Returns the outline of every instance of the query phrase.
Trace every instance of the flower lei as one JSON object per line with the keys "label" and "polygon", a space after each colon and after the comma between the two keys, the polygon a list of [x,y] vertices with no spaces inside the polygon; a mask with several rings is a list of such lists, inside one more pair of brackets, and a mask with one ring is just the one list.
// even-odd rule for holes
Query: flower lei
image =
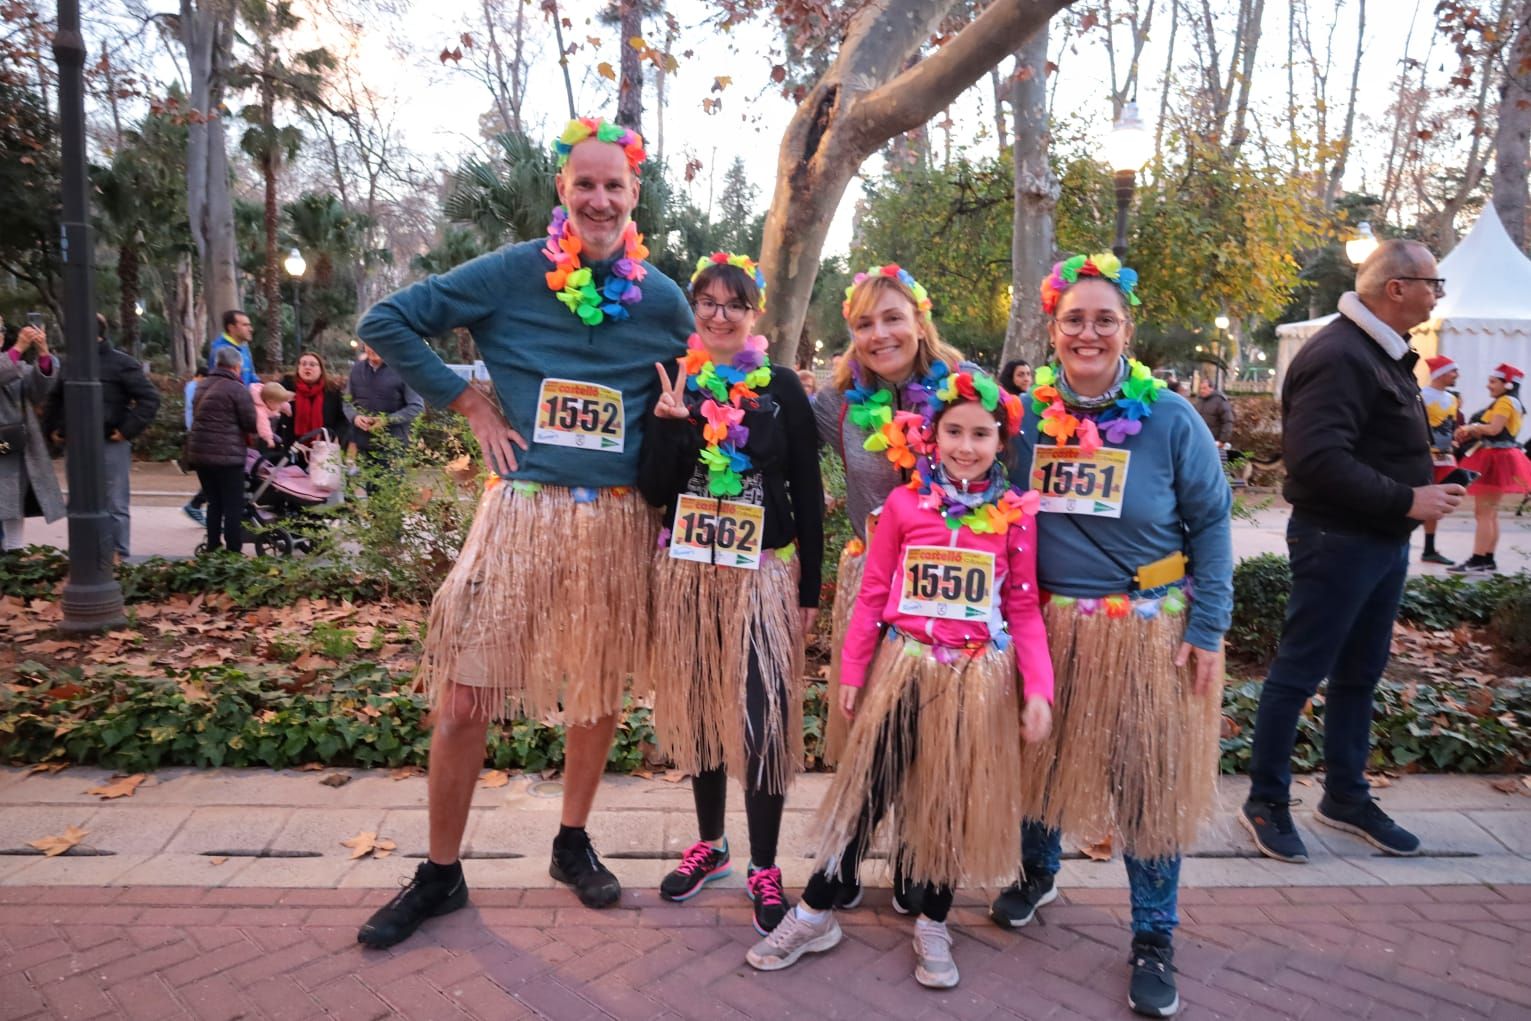
{"label": "flower lei", "polygon": [[848,416],[853,424],[869,434],[863,445],[866,450],[884,452],[889,462],[901,470],[915,469],[918,458],[929,453],[930,447],[925,427],[939,407],[931,404],[951,373],[945,362],[937,361],[923,378],[906,382],[900,389],[900,404],[905,410],[894,411],[892,391],[881,386],[863,384],[860,365],[853,365],[854,386],[844,393]]}
{"label": "flower lei", "polygon": [[1061,295],[1081,277],[1097,277],[1114,284],[1131,307],[1142,304],[1135,292],[1139,277],[1135,270],[1123,266],[1117,256],[1107,251],[1089,255],[1077,255],[1055,264],[1050,274],[1041,284],[1041,301],[1044,314],[1051,316],[1055,311]]}
{"label": "flower lei", "polygon": [[543,253],[556,267],[545,274],[547,286],[567,308],[588,326],[597,326],[606,319],[621,320],[629,317],[628,306],[637,304],[643,297],[639,284],[648,274],[643,262],[650,253],[635,225],[629,220],[622,233],[624,255],[614,263],[603,287],[598,291],[594,285],[592,270],[581,265],[582,244],[569,221],[566,209],[560,205],[554,211]]}
{"label": "flower lei", "polygon": [[709,493],[716,497],[738,496],[742,491],[742,474],[752,468],[752,461],[744,451],[750,431],[743,424],[743,400],[758,400],[759,390],[769,384],[771,376],[766,337],[756,335],[746,338],[744,347],[727,366],[717,366],[698,335],[694,334],[688,339],[688,353],[681,360],[687,379],[687,390],[710,395],[701,404],[704,446],[698,460],[707,468]]}
{"label": "flower lei", "polygon": [[931,312],[933,305],[924,286],[918,283],[910,273],[895,263],[871,267],[865,272],[856,274],[851,285],[846,288],[842,309],[842,317],[848,317],[851,296],[856,287],[868,279],[879,276],[895,279],[909,289],[913,295],[918,309],[927,315]]}
{"label": "flower lei", "polygon": [[719,251],[709,256],[699,258],[689,282],[693,285],[702,272],[713,265],[731,265],[741,270],[755,282],[760,297],[757,310],[764,311],[765,305],[766,281],[763,273],[754,260],[748,256]]}
{"label": "flower lei", "polygon": [[593,137],[598,141],[622,145],[628,165],[634,174],[638,174],[646,156],[641,136],[631,129],[610,123],[601,118],[585,118],[570,119],[561,135],[553,144],[558,168],[562,169],[576,145]]}
{"label": "flower lei", "polygon": [[1098,450],[1103,442],[1119,445],[1129,436],[1137,434],[1142,429],[1142,421],[1150,417],[1165,382],[1154,377],[1149,369],[1139,361],[1130,359],[1127,377],[1119,384],[1120,396],[1106,405],[1104,410],[1095,415],[1076,416],[1070,412],[1058,388],[1060,377],[1057,365],[1050,364],[1036,369],[1033,389],[1029,393],[1033,410],[1040,418],[1040,433],[1052,437],[1056,445],[1063,445],[1076,438],[1082,453],[1088,456]]}
{"label": "flower lei", "polygon": [[1020,399],[1004,390],[987,373],[961,371],[947,376],[926,405],[928,412],[921,431],[924,451],[918,458],[908,487],[920,495],[919,504],[922,509],[939,510],[952,530],[965,526],[976,534],[1002,534],[1026,514],[1034,514],[1040,497],[1032,492],[1021,493],[1006,484],[1003,468],[997,463],[991,467],[988,499],[975,506],[959,500],[945,481],[945,473],[934,461],[936,446],[929,429],[941,409],[971,400],[992,414],[1004,413],[1006,435],[1013,435],[1019,430],[1024,413]]}

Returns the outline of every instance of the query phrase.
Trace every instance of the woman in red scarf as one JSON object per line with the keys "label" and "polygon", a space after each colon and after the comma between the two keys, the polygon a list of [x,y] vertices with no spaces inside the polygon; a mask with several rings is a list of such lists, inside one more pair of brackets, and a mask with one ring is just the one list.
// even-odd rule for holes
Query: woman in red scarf
{"label": "woman in red scarf", "polygon": [[321,428],[329,429],[338,443],[344,434],[346,426],[340,389],[330,381],[320,355],[306,351],[298,359],[295,373],[282,378],[282,384],[294,393],[292,418],[282,420],[291,429],[291,435],[283,436],[282,441],[289,444],[295,439]]}

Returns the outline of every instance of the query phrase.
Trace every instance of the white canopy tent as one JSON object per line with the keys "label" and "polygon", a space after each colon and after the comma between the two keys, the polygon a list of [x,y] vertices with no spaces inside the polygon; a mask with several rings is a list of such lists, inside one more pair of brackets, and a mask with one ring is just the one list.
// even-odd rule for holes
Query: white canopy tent
{"label": "white canopy tent", "polygon": [[[1421,355],[1418,372],[1422,383],[1428,381],[1424,359],[1439,353],[1450,356],[1461,369],[1457,389],[1462,393],[1464,411],[1469,414],[1490,403],[1486,388],[1488,372],[1505,361],[1531,373],[1531,260],[1517,248],[1504,229],[1492,205],[1488,203],[1469,232],[1439,264],[1439,275],[1445,279],[1446,295],[1437,303],[1432,319],[1411,332],[1411,343]],[[1332,314],[1318,319],[1279,325],[1276,382],[1278,396],[1291,358],[1313,334],[1336,317]],[[1531,404],[1531,392],[1522,395]]]}

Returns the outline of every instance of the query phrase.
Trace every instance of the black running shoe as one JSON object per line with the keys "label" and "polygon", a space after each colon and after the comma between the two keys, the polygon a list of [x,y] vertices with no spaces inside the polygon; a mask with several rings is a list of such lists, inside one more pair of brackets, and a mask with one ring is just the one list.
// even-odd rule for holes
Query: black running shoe
{"label": "black running shoe", "polygon": [[454,881],[443,881],[437,877],[435,868],[428,862],[421,862],[414,876],[387,905],[377,910],[358,930],[357,941],[373,948],[391,947],[409,937],[426,919],[447,914],[468,904],[468,891],[464,877],[459,869]]}
{"label": "black running shoe", "polygon": [[763,869],[750,868],[747,881],[748,894],[753,906],[753,926],[761,936],[766,936],[777,927],[789,909],[784,897],[781,872],[778,867],[773,866]]}
{"label": "black running shoe", "polygon": [[1357,803],[1342,803],[1325,794],[1315,813],[1318,820],[1332,827],[1358,835],[1387,854],[1398,856],[1414,856],[1420,854],[1420,842],[1417,836],[1402,828],[1379,807],[1375,799],[1368,797],[1365,801]]}
{"label": "black running shoe", "polygon": [[1298,834],[1289,807],[1297,802],[1265,802],[1251,799],[1245,802],[1239,814],[1240,823],[1251,833],[1258,850],[1267,857],[1287,863],[1307,863],[1308,856],[1304,843]]}
{"label": "black running shoe", "polygon": [[555,839],[549,871],[553,879],[573,887],[580,900],[586,907],[598,909],[613,905],[620,899],[621,889],[619,881],[603,864],[587,838],[577,845],[561,847]]}
{"label": "black running shoe", "polygon": [[898,914],[917,916],[921,913],[925,888],[924,884],[913,884],[901,876],[896,875],[893,882],[891,902],[893,908]]}
{"label": "black running shoe", "polygon": [[1174,978],[1173,951],[1170,936],[1156,933],[1138,933],[1134,936],[1130,961],[1132,968],[1128,1004],[1133,1011],[1144,1016],[1163,1018],[1177,1014],[1180,1004]]}
{"label": "black running shoe", "polygon": [[1002,929],[1015,929],[1027,925],[1034,919],[1037,909],[1055,901],[1058,895],[1054,874],[1035,871],[1028,874],[1023,881],[1013,884],[1000,893],[992,903],[990,917]]}
{"label": "black running shoe", "polygon": [[842,885],[838,888],[838,892],[832,910],[850,910],[859,906],[863,900],[864,888],[858,880],[854,885],[848,886]]}
{"label": "black running shoe", "polygon": [[694,844],[686,850],[678,867],[665,876],[660,885],[660,895],[662,899],[674,902],[684,901],[698,893],[706,883],[731,874],[730,855],[727,846],[716,848],[704,840]]}

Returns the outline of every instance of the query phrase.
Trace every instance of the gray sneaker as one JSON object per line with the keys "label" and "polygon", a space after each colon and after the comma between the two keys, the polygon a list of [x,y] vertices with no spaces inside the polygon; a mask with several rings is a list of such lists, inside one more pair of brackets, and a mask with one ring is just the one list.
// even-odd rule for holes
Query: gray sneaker
{"label": "gray sneaker", "polygon": [[842,940],[842,932],[832,912],[828,912],[823,920],[816,923],[803,920],[794,910],[789,910],[775,929],[751,948],[746,955],[747,962],[757,970],[772,971],[784,969],[795,963],[803,954],[827,951],[837,945]]}
{"label": "gray sneaker", "polygon": [[921,985],[930,988],[944,989],[956,986],[959,980],[959,973],[952,955],[952,937],[946,924],[922,918],[916,922],[913,944],[916,960],[914,976]]}

